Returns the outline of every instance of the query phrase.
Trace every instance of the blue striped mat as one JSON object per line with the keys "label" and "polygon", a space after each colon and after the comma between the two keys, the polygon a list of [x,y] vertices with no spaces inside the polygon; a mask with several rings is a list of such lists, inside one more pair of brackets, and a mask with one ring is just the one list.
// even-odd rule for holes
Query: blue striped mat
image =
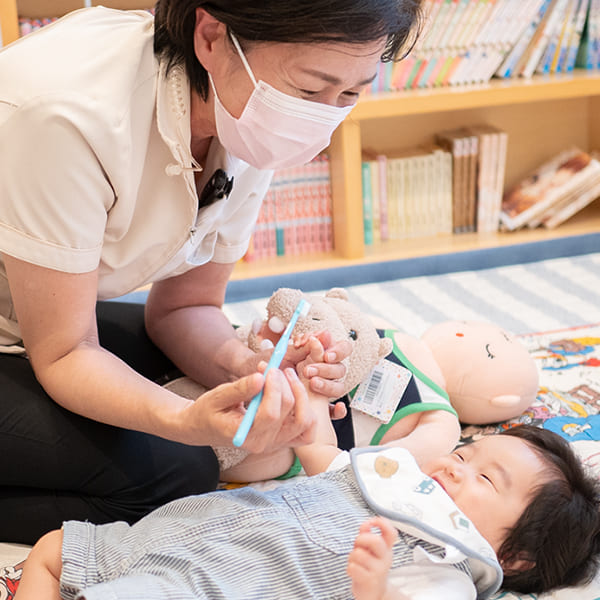
{"label": "blue striped mat", "polygon": [[[600,322],[600,252],[499,267],[434,275],[410,277],[381,282],[346,287],[351,300],[375,318],[376,323],[386,324],[414,336],[420,336],[430,325],[449,319],[490,321],[516,334],[548,331]],[[238,302],[227,302],[224,309],[230,320],[237,324],[246,324],[265,316],[267,297]],[[310,293],[319,294],[323,290]]]}

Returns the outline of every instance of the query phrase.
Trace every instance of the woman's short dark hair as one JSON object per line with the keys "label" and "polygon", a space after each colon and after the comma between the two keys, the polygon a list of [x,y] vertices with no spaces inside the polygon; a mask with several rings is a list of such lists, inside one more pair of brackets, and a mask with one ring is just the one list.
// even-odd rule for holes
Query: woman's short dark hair
{"label": "woman's short dark hair", "polygon": [[202,8],[222,23],[242,41],[301,43],[305,42],[338,42],[354,44],[364,44],[383,39],[388,39],[381,59],[386,62],[395,59],[400,51],[413,44],[417,34],[417,25],[420,21],[420,0],[178,0],[158,0],[155,7],[155,27],[154,50],[157,55],[167,61],[167,70],[176,65],[184,65],[192,86],[203,98],[207,98],[208,88],[207,72],[197,59],[194,50],[193,34],[196,20],[196,8]]}
{"label": "woman's short dark hair", "polygon": [[[594,577],[599,565],[600,541],[600,491],[597,477],[587,473],[581,462],[567,441],[552,431],[526,425],[518,425],[500,434],[517,437],[527,442],[548,466],[550,478],[536,487],[530,503],[515,525],[509,532],[498,553],[499,560],[506,565],[503,585],[505,589],[523,593],[540,593],[555,588],[577,585],[588,582]],[[510,564],[521,559],[531,563],[531,567],[523,570],[509,568]]]}

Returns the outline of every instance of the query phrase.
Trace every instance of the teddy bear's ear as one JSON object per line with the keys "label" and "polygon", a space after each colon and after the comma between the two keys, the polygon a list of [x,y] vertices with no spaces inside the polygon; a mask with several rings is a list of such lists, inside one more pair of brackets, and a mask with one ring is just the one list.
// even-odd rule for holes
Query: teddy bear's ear
{"label": "teddy bear's ear", "polygon": [[343,288],[331,288],[330,290],[326,292],[325,297],[332,298],[337,298],[348,301],[348,292]]}
{"label": "teddy bear's ear", "polygon": [[393,347],[393,341],[389,338],[385,337],[380,340],[379,353],[379,357],[382,358],[388,355],[392,351]]}

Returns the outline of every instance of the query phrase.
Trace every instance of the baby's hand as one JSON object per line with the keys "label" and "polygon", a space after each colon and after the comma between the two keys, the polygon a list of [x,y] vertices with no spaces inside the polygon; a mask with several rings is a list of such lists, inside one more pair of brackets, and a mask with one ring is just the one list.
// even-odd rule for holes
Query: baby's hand
{"label": "baby's hand", "polygon": [[[398,532],[388,520],[381,517],[375,517],[362,524],[355,542],[354,547],[348,558],[347,572],[352,581],[352,589],[355,600],[383,600],[387,586],[387,576],[392,564],[393,556],[392,548],[398,537]],[[372,531],[377,528],[380,533]]]}
{"label": "baby's hand", "polygon": [[325,350],[321,341],[318,337],[312,334],[304,334],[293,339],[293,344],[295,349],[303,354],[303,358],[296,363],[296,370],[300,378],[305,381],[316,375],[316,370],[308,369],[312,365],[316,365],[325,361]]}
{"label": "baby's hand", "polygon": [[308,356],[304,356],[302,363],[297,365],[297,371],[300,376],[308,379],[310,389],[315,393],[331,399],[340,398],[345,392],[343,379],[346,373],[346,368],[342,361],[348,357],[352,350],[352,346],[348,340],[334,342],[326,330],[304,335],[296,339],[294,345],[296,349],[305,351]]}

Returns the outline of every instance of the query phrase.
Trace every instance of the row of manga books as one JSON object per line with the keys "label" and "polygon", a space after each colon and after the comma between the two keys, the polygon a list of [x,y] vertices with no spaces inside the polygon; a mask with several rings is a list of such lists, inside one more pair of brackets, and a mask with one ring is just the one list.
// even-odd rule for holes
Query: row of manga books
{"label": "row of manga books", "polygon": [[477,231],[484,232],[497,231],[499,226],[508,138],[506,133],[491,126],[481,125],[474,127],[458,129],[439,133],[432,147],[408,151],[400,156],[388,157],[381,155],[363,160],[362,167],[364,231],[366,245],[383,240]]}
{"label": "row of manga books", "polygon": [[380,155],[373,159],[362,161],[362,182],[364,241],[367,246],[381,241],[433,235],[452,232],[452,155],[439,147],[409,150],[404,155],[391,157]]}
{"label": "row of manga books", "polygon": [[424,0],[425,23],[415,46],[406,58],[397,62],[381,64],[378,76],[367,93],[383,91],[426,88],[488,82],[493,77],[530,77],[536,73],[570,72],[576,67],[600,70],[600,0]]}
{"label": "row of manga books", "polygon": [[327,155],[320,155],[308,164],[296,167],[277,170],[265,197],[245,260],[249,261],[279,256],[290,256],[331,251],[333,247],[332,205],[329,169],[329,160]]}

